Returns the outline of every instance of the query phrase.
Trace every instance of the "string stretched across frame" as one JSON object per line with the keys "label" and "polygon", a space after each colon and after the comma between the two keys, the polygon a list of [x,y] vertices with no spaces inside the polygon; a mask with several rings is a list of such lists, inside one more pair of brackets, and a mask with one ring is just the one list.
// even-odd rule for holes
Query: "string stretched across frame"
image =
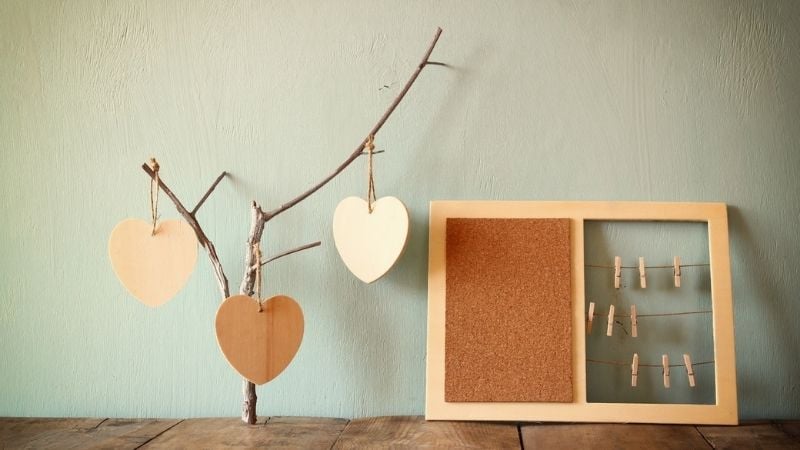
{"label": "string stretched across frame", "polygon": [[642,289],[647,288],[647,269],[673,269],[674,286],[677,288],[681,287],[682,268],[691,267],[710,267],[710,263],[690,264],[682,264],[680,256],[673,256],[673,265],[656,265],[646,266],[643,256],[638,258],[638,264],[634,266],[623,266],[621,256],[615,256],[613,265],[591,264],[586,264],[585,267],[590,268],[609,269],[613,269],[614,273],[613,283],[615,289],[619,289],[622,284],[622,269],[631,269],[638,270],[639,274],[639,284]]}
{"label": "string stretched across frame", "polygon": [[600,313],[596,312],[596,306],[594,302],[590,302],[587,315],[586,330],[587,334],[591,334],[595,317],[607,317],[607,323],[606,336],[613,336],[613,326],[616,324],[623,326],[622,322],[616,319],[621,318],[630,318],[631,337],[638,337],[638,318],[661,317],[682,316],[686,315],[709,314],[714,311],[710,310],[686,311],[681,312],[642,314],[638,314],[636,305],[631,305],[630,310],[630,314],[620,314],[616,313],[614,304],[609,305],[609,309],[607,314]]}
{"label": "string stretched across frame", "polygon": [[[668,355],[663,353],[661,364],[656,364],[640,363],[638,353],[634,353],[631,364],[631,387],[637,387],[638,383],[639,367],[656,368],[662,368],[663,383],[665,388],[670,388],[670,368],[675,367],[685,367],[687,372],[689,387],[696,388],[696,381],[694,367],[696,366],[714,364],[714,360],[698,362],[692,363],[691,356],[687,353],[683,353],[683,364],[670,364]],[[628,366],[627,362],[604,360],[600,360],[587,358],[586,361],[590,363],[620,366]]]}

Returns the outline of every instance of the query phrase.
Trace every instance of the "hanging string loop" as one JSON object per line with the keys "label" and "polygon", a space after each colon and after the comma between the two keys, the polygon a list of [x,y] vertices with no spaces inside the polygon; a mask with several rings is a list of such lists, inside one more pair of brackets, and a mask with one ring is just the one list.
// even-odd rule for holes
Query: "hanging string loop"
{"label": "hanging string loop", "polygon": [[159,184],[159,171],[160,167],[155,158],[150,158],[150,165],[155,175],[151,178],[150,187],[150,201],[152,224],[152,228],[151,237],[156,234],[158,215],[158,197],[160,185]]}
{"label": "hanging string loop", "polygon": [[372,213],[374,208],[373,203],[377,200],[375,190],[373,171],[373,156],[375,147],[374,142],[374,135],[370,134],[365,145],[368,155],[368,210],[370,214]]}

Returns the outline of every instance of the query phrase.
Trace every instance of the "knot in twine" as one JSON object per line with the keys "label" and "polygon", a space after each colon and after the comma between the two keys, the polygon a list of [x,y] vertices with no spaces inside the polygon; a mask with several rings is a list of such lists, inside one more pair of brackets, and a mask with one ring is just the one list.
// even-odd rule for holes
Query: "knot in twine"
{"label": "knot in twine", "polygon": [[155,175],[151,178],[150,187],[150,202],[152,223],[153,225],[151,236],[155,236],[156,232],[158,216],[158,197],[160,184],[159,181],[159,171],[160,167],[155,158],[150,158],[150,165]]}

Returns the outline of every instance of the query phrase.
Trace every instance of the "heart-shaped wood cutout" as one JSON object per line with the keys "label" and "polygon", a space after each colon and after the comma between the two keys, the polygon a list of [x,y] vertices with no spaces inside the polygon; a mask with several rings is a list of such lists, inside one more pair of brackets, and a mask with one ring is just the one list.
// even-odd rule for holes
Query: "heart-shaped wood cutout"
{"label": "heart-shaped wood cutout", "polygon": [[137,219],[126,219],[118,224],[111,233],[109,241],[109,254],[114,272],[125,287],[132,295],[146,305],[152,307],[160,306],[179,292],[188,280],[195,266],[197,258],[197,238],[191,226],[181,220],[169,220],[158,223],[155,235],[152,234],[152,223]]}
{"label": "heart-shaped wood cutout", "polygon": [[333,234],[336,247],[344,263],[355,276],[367,283],[371,283],[387,273],[403,253],[407,240],[409,228],[409,218],[407,210],[402,202],[394,197],[382,197],[373,203],[373,212],[369,212],[367,202],[357,197],[348,197],[341,201],[334,212],[333,223]]}
{"label": "heart-shaped wood cutout", "polygon": [[279,375],[290,363],[300,347],[304,331],[304,318],[300,306],[290,297],[281,295],[275,296],[263,303],[261,313],[255,299],[245,295],[236,295],[228,298],[222,303],[217,312],[215,325],[218,343],[223,354],[234,369],[246,379],[258,385],[264,384]]}

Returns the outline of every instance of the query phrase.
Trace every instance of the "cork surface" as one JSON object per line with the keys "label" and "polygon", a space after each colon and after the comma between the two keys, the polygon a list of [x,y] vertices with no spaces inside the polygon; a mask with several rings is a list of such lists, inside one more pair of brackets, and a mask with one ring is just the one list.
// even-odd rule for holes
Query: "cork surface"
{"label": "cork surface", "polygon": [[445,402],[569,402],[573,400],[572,373],[570,234],[570,219],[474,219],[448,218],[446,241]]}

